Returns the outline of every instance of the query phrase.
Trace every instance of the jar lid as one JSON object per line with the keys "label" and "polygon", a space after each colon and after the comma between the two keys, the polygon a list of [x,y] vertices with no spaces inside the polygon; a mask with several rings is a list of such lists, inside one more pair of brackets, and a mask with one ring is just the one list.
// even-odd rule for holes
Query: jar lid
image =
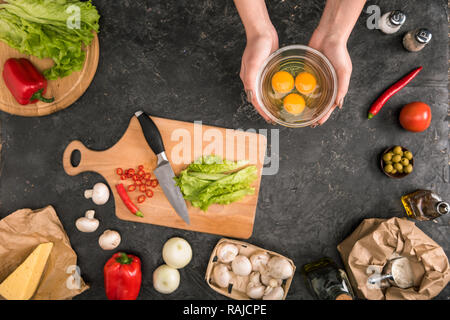
{"label": "jar lid", "polygon": [[402,11],[398,10],[393,10],[389,16],[389,21],[394,25],[398,26],[404,24],[406,20],[406,16]]}
{"label": "jar lid", "polygon": [[438,213],[442,215],[446,214],[450,212],[450,205],[448,203],[444,202],[439,202],[437,205],[437,209]]}
{"label": "jar lid", "polygon": [[416,40],[420,43],[425,44],[426,44],[431,40],[432,36],[431,32],[427,29],[423,28],[422,29],[418,29],[415,35]]}

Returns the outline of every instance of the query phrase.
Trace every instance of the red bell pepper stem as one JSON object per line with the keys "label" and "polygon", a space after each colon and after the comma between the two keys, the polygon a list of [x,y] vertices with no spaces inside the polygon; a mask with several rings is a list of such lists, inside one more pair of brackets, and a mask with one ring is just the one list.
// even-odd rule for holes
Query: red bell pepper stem
{"label": "red bell pepper stem", "polygon": [[122,252],[118,252],[113,255],[106,263],[103,269],[104,275],[104,284],[106,295],[109,300],[134,300],[138,297],[141,285],[142,279],[141,263],[140,259],[136,256]]}
{"label": "red bell pepper stem", "polygon": [[133,204],[127,193],[123,184],[117,184],[116,187],[116,189],[120,197],[128,209],[134,214],[139,217],[144,217],[144,216],[140,210]]}
{"label": "red bell pepper stem", "polygon": [[369,110],[368,119],[373,118],[381,109],[388,100],[399,91],[403,88],[422,70],[422,65],[412,71],[392,85],[385,91],[378,98],[371,106]]}
{"label": "red bell pepper stem", "polygon": [[55,100],[54,97],[50,98],[46,98],[42,96],[43,92],[43,89],[41,89],[35,93],[31,96],[30,101],[39,100],[43,102],[50,103],[54,101]]}

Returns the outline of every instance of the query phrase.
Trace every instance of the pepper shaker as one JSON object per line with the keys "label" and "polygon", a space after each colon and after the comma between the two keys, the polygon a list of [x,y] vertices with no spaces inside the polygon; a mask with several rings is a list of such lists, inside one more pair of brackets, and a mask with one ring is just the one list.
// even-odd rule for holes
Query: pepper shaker
{"label": "pepper shaker", "polygon": [[380,18],[378,27],[383,33],[388,34],[392,34],[398,31],[405,22],[406,20],[406,16],[402,11],[398,10],[394,10],[386,13],[381,16],[383,17]]}
{"label": "pepper shaker", "polygon": [[412,52],[416,52],[422,50],[430,41],[432,37],[432,36],[431,32],[427,29],[423,28],[419,28],[419,29],[412,30],[406,33],[404,37],[403,38],[403,45],[405,49]]}

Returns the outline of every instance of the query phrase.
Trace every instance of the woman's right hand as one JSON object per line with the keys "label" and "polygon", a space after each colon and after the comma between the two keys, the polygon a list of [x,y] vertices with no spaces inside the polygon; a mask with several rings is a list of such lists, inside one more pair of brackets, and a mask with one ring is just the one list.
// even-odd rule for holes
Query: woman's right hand
{"label": "woman's right hand", "polygon": [[263,112],[261,106],[257,103],[256,94],[257,87],[256,80],[258,71],[266,58],[273,52],[278,49],[278,38],[276,30],[272,26],[270,29],[262,33],[252,35],[247,38],[247,43],[243,55],[241,65],[240,77],[243,83],[245,91],[247,95],[247,100],[252,103],[255,108],[266,121],[270,122],[270,118]]}

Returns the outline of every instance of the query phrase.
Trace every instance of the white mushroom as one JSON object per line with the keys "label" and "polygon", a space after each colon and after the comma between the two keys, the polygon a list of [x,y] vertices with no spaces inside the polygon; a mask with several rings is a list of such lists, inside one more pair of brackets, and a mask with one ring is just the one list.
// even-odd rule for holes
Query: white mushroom
{"label": "white mushroom", "polygon": [[239,251],[238,247],[232,244],[228,243],[225,242],[220,245],[217,251],[217,256],[219,261],[221,262],[228,263],[234,260],[234,258],[238,255]]}
{"label": "white mushroom", "polygon": [[282,300],[284,296],[284,291],[282,287],[281,286],[273,287],[269,287],[271,286],[267,287],[263,297],[263,300]]}
{"label": "white mushroom", "polygon": [[245,256],[241,255],[239,255],[235,257],[235,258],[232,262],[232,270],[236,275],[243,276],[247,276],[251,273],[252,269],[252,266],[249,259]]}
{"label": "white mushroom", "polygon": [[232,278],[232,274],[227,266],[223,264],[219,263],[214,266],[212,277],[215,284],[216,284],[220,287],[224,288],[228,287],[229,284]]}
{"label": "white mushroom", "polygon": [[270,259],[267,265],[269,275],[277,279],[285,279],[290,278],[293,274],[293,267],[290,262],[286,259],[281,257],[275,256]]}
{"label": "white mushroom", "polygon": [[85,216],[80,218],[76,220],[76,226],[79,231],[84,232],[93,232],[97,229],[99,225],[99,221],[95,217],[94,219],[95,211],[93,210],[88,210],[85,212]]}
{"label": "white mushroom", "polygon": [[250,257],[250,261],[252,265],[252,270],[255,271],[260,271],[264,269],[267,264],[270,258],[269,254],[266,252],[261,251],[254,254]]}
{"label": "white mushroom", "polygon": [[260,273],[258,272],[252,272],[249,278],[249,282],[247,286],[246,292],[249,297],[253,299],[260,299],[263,297],[266,287],[261,284],[260,279]]}
{"label": "white mushroom", "polygon": [[121,237],[119,233],[117,231],[111,230],[105,230],[103,234],[99,237],[99,242],[98,240],[100,247],[104,250],[112,250],[118,247],[121,241]]}
{"label": "white mushroom", "polygon": [[281,286],[281,285],[283,281],[280,279],[276,279],[271,276],[268,272],[268,269],[266,268],[262,270],[261,271],[261,282],[266,286],[276,287],[277,286]]}
{"label": "white mushroom", "polygon": [[84,195],[86,199],[92,198],[92,200],[95,204],[99,205],[103,205],[104,204],[108,201],[109,197],[109,190],[107,186],[105,184],[101,183],[96,183],[93,188],[93,189],[89,190],[85,190],[85,191]]}

